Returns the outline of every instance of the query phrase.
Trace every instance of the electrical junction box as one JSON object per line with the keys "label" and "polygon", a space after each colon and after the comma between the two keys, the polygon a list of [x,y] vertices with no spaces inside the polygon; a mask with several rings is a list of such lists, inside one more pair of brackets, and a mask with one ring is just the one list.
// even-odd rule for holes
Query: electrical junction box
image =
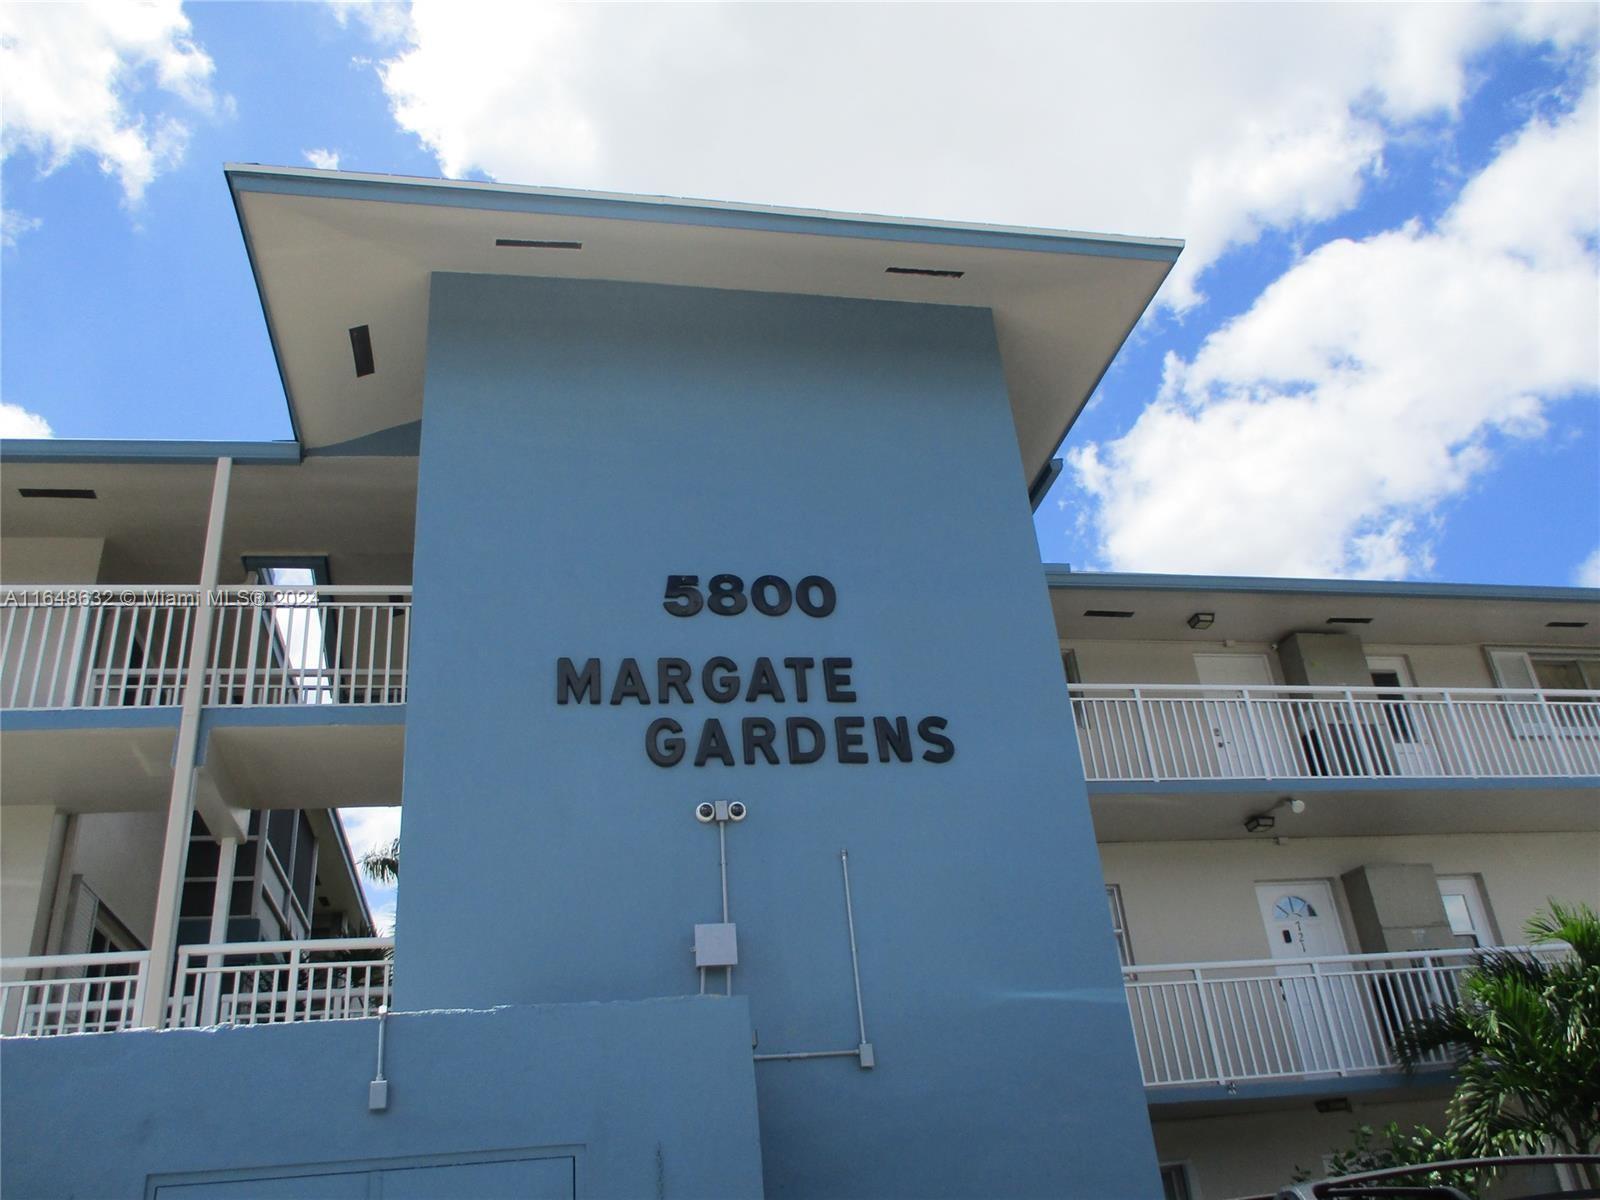
{"label": "electrical junction box", "polygon": [[730,967],[738,964],[736,926],[733,922],[732,923],[696,924],[694,928],[694,951],[697,968],[718,967]]}

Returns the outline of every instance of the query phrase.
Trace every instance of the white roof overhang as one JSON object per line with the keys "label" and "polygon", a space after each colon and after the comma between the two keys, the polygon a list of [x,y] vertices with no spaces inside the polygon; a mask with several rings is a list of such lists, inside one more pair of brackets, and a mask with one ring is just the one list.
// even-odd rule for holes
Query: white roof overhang
{"label": "white roof overhang", "polygon": [[[1038,475],[1162,282],[1181,249],[1181,242],[987,226],[944,224],[877,217],[486,184],[238,165],[226,168],[298,439],[308,450],[346,443],[421,419],[429,278],[434,271],[584,278],[991,308],[1027,478]],[[376,371],[358,378],[353,363],[350,329],[369,328]],[[505,241],[579,243],[582,250],[496,245]],[[962,273],[959,277],[893,274],[889,267]]]}

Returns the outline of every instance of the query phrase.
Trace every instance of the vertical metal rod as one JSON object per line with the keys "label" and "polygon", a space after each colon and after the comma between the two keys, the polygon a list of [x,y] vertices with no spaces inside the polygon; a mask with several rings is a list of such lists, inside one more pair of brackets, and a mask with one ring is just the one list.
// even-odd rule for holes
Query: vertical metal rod
{"label": "vertical metal rod", "polygon": [[867,1044],[860,980],[857,944],[853,916],[853,909],[848,864],[848,849],[842,849],[840,854],[845,894],[855,996],[858,1018],[858,1027],[861,1045]]}
{"label": "vertical metal rod", "polygon": [[[729,920],[729,907],[726,850],[726,821],[718,821],[719,845],[719,863],[721,878],[722,904],[722,920],[725,925]],[[728,965],[725,969],[725,994],[731,995],[733,972],[733,967]]]}

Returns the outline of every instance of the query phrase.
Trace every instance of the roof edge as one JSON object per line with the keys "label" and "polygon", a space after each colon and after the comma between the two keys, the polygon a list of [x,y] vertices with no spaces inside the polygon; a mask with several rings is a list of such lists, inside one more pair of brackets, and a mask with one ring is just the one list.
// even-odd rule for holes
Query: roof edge
{"label": "roof edge", "polygon": [[1600,588],[1569,586],[1548,586],[1327,579],[1094,572],[1078,572],[1063,564],[1043,564],[1049,588],[1097,590],[1199,591],[1273,594],[1334,595],[1411,598],[1503,600],[1600,603]]}
{"label": "roof edge", "polygon": [[763,232],[792,232],[913,242],[934,242],[987,248],[1085,254],[1174,262],[1185,245],[1182,239],[1132,236],[995,224],[956,222],[826,210],[770,206],[683,197],[618,193],[460,180],[228,162],[223,168],[231,190],[358,199],[453,207],[532,211],[561,215],[640,220],[671,224],[717,225]]}
{"label": "roof edge", "polygon": [[299,441],[221,441],[62,439],[0,439],[0,463],[86,463],[193,464],[209,463],[225,457],[241,464],[260,465],[295,465],[303,458]]}

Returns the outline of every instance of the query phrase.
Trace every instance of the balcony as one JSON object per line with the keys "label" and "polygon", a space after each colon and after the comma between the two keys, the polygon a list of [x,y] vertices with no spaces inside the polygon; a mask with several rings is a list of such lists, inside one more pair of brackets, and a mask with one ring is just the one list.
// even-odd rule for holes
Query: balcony
{"label": "balcony", "polygon": [[[1352,955],[1290,960],[1261,960],[1124,967],[1124,981],[1144,1083],[1150,1089],[1217,1085],[1231,1090],[1239,1084],[1380,1074],[1400,1070],[1390,1043],[1407,1023],[1456,998],[1460,976],[1472,967],[1476,950],[1442,950],[1395,955]],[[1567,951],[1563,945],[1532,948],[1541,957],[1557,958]],[[1449,1059],[1435,1054],[1424,1065],[1447,1066]]]}
{"label": "balcony", "polygon": [[204,605],[216,610],[200,683],[202,704],[213,707],[276,707],[314,705],[402,705],[406,701],[411,597],[409,587],[225,588],[204,592],[194,586],[165,588],[68,585],[0,589],[0,709],[31,710],[158,708],[182,705],[197,611]]}
{"label": "balcony", "polygon": [[1205,781],[1456,780],[1579,780],[1600,776],[1600,692],[1485,689],[1254,687],[1227,689],[1194,686],[1073,684],[1072,705],[1086,777],[1092,783],[1160,783]]}
{"label": "balcony", "polygon": [[[391,1003],[393,938],[355,938],[181,946],[173,994],[167,1005],[167,1028],[266,1024],[372,1017]],[[124,953],[43,956],[0,960],[0,1035],[31,1037],[119,1031],[136,1027],[142,994],[149,985],[148,951]]]}

